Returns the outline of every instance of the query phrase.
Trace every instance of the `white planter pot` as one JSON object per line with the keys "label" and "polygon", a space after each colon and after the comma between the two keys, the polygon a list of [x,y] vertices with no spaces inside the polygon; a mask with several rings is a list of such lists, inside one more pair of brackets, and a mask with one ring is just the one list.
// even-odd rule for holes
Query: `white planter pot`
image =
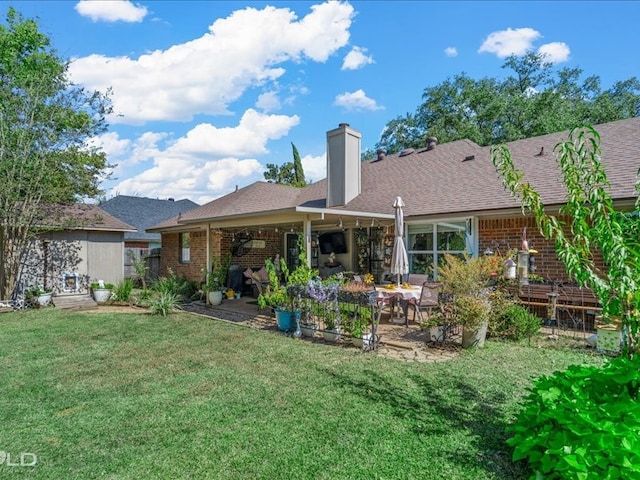
{"label": "white planter pot", "polygon": [[93,293],[93,297],[96,302],[99,303],[104,303],[108,301],[110,299],[111,295],[111,290],[109,289],[94,289],[92,293]]}
{"label": "white planter pot", "polygon": [[44,293],[46,294],[39,295],[37,299],[40,306],[47,306],[51,303],[52,293]]}
{"label": "white planter pot", "polygon": [[300,328],[303,336],[306,337],[314,337],[318,327],[314,324],[308,325],[304,324],[300,324]]}
{"label": "white planter pot", "polygon": [[326,341],[331,342],[336,342],[340,339],[341,335],[341,333],[340,329],[335,328],[337,329],[323,331],[323,337]]}
{"label": "white planter pot", "polygon": [[438,342],[443,342],[445,338],[445,331],[444,326],[440,325],[438,326],[434,326],[430,327],[429,332],[429,340],[427,341]]}
{"label": "white planter pot", "polygon": [[481,326],[472,328],[472,327],[463,326],[462,341],[462,347],[465,348],[479,347],[483,347],[485,342],[487,331],[488,326],[488,322],[484,322]]}
{"label": "white planter pot", "polygon": [[353,345],[357,347],[358,348],[365,348],[370,346],[372,339],[372,334],[370,333],[366,333],[359,337],[354,337],[352,340]]}
{"label": "white planter pot", "polygon": [[222,291],[212,291],[208,293],[208,299],[210,304],[213,305],[221,305],[223,296]]}

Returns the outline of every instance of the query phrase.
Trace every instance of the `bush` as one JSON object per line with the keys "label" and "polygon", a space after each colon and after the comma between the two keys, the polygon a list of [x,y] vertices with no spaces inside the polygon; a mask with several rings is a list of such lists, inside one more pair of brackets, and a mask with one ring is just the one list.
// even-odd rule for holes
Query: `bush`
{"label": "bush", "polygon": [[116,285],[113,290],[113,299],[118,302],[129,302],[131,298],[132,291],[134,287],[134,281],[130,278],[126,278],[121,282]]}
{"label": "bush", "polygon": [[178,296],[176,294],[169,292],[161,292],[158,296],[150,299],[148,301],[150,312],[153,315],[157,315],[166,316],[171,313],[178,308],[179,300]]}
{"label": "bush", "polygon": [[527,459],[534,473],[531,478],[580,479],[605,479],[640,478],[640,356],[632,360],[622,357],[612,360],[601,368],[593,366],[571,366],[565,371],[541,377],[531,387],[515,423],[507,428],[507,432],[514,435],[506,441],[509,446],[514,447],[513,460]]}
{"label": "bush", "polygon": [[528,338],[537,333],[540,329],[542,321],[540,318],[521,305],[512,304],[505,307],[494,320],[491,329],[491,335],[506,338],[512,340],[520,340],[524,338]]}
{"label": "bush", "polygon": [[183,301],[191,298],[198,289],[198,285],[197,282],[191,281],[183,277],[179,277],[170,270],[168,276],[160,278],[153,286],[153,290],[159,293],[171,293],[177,296],[179,301]]}

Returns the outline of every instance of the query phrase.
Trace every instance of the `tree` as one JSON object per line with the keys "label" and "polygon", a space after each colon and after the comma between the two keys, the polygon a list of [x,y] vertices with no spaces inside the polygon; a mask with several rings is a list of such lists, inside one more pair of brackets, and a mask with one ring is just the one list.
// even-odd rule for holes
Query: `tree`
{"label": "tree", "polygon": [[304,172],[299,153],[296,147],[292,142],[291,144],[292,146],[293,162],[295,179],[294,186],[302,187],[306,185],[305,177]]}
{"label": "tree", "polygon": [[463,139],[469,139],[482,146],[492,145],[569,129],[579,125],[604,123],[640,115],[640,81],[635,77],[617,83],[605,92],[601,90],[599,76],[589,76],[580,84],[582,70],[577,68],[564,68],[556,71],[543,55],[530,52],[521,57],[511,56],[506,59],[503,68],[513,70],[514,74],[502,80],[491,78],[475,80],[463,73],[436,86],[424,89],[423,102],[414,113],[393,119],[386,126],[376,148],[386,148],[390,154],[410,147],[425,148],[427,137],[436,137],[440,143]]}
{"label": "tree", "polygon": [[291,142],[293,153],[293,162],[287,162],[279,166],[275,164],[266,164],[267,171],[264,174],[265,179],[270,182],[298,187],[303,187],[308,184],[305,179],[304,173],[299,153],[295,145]]}
{"label": "tree", "polygon": [[4,186],[0,191],[0,298],[14,297],[23,262],[32,241],[45,229],[55,224],[59,228],[64,228],[63,219],[58,217],[56,206],[75,202],[83,198],[92,198],[100,194],[99,181],[104,178],[107,165],[105,154],[87,144],[89,139],[106,130],[105,116],[111,111],[107,93],[87,92],[67,79],[68,64],[59,57],[46,36],[39,32],[35,20],[24,20],[14,8],[9,8],[5,25],[0,25],[0,177]]}
{"label": "tree", "polygon": [[[507,146],[492,147],[492,160],[503,181],[504,188],[521,202],[523,213],[531,213],[534,217],[541,234],[547,239],[554,239],[557,253],[569,273],[579,285],[589,287],[602,305],[604,318],[622,317],[625,335],[627,353],[631,358],[638,345],[638,336],[640,324],[640,269],[638,263],[640,256],[640,245],[637,213],[640,208],[640,197],[636,199],[634,214],[622,213],[614,208],[613,201],[608,192],[610,185],[600,159],[600,136],[591,126],[571,130],[568,141],[560,143],[554,148],[567,190],[567,202],[560,210],[560,215],[566,215],[570,220],[570,225],[566,225],[557,217],[546,212],[540,196],[523,178],[523,173],[516,169]],[[603,271],[594,260],[596,253],[601,254],[605,267]]]}

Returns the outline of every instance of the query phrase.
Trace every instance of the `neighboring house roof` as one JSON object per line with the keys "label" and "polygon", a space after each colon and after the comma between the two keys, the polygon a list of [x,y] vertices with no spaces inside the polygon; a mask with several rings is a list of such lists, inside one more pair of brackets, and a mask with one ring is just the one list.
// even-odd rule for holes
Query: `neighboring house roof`
{"label": "neighboring house roof", "polygon": [[101,208],[112,215],[134,226],[134,232],[125,233],[125,240],[152,241],[160,241],[161,237],[159,233],[150,233],[146,232],[146,228],[173,217],[181,213],[191,210],[199,206],[197,203],[187,199],[177,201],[169,200],[164,200],[132,196],[118,195],[100,205]]}
{"label": "neighboring house roof", "polygon": [[47,207],[48,214],[46,220],[46,225],[50,227],[58,227],[67,230],[80,230],[113,231],[130,232],[135,231],[134,227],[116,218],[95,205],[78,203],[69,205],[55,206]]}
{"label": "neighboring house roof", "polygon": [[[365,213],[393,215],[393,200],[400,195],[405,203],[404,218],[449,215],[467,215],[520,208],[520,204],[506,192],[491,160],[491,147],[481,147],[467,139],[434,146],[432,150],[422,149],[387,156],[380,160],[363,162],[361,166],[361,194],[343,206],[331,207],[332,212],[354,215]],[[263,215],[273,216],[280,212],[298,213],[308,209],[325,209],[327,201],[327,180],[323,179],[304,188],[300,188],[263,182],[257,182],[153,227],[157,231],[200,222]],[[601,156],[611,187],[610,193],[615,200],[636,200],[635,185],[640,164],[640,117],[594,126],[600,137]],[[524,177],[540,194],[544,203],[548,206],[565,204],[566,191],[554,152],[555,145],[568,139],[568,131],[515,141],[507,144],[516,167],[524,172]]]}

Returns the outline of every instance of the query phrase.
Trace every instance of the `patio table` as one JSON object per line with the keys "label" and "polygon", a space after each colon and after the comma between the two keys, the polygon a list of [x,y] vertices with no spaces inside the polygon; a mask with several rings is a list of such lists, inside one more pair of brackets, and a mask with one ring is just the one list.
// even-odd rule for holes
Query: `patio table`
{"label": "patio table", "polygon": [[[404,322],[407,327],[409,323],[408,318],[408,307],[411,300],[419,300],[421,295],[422,287],[418,285],[411,285],[407,288],[394,285],[392,290],[386,286],[378,287],[377,289],[379,302],[386,300],[398,300],[402,309],[404,317]],[[378,316],[378,324],[383,310],[379,309]]]}

